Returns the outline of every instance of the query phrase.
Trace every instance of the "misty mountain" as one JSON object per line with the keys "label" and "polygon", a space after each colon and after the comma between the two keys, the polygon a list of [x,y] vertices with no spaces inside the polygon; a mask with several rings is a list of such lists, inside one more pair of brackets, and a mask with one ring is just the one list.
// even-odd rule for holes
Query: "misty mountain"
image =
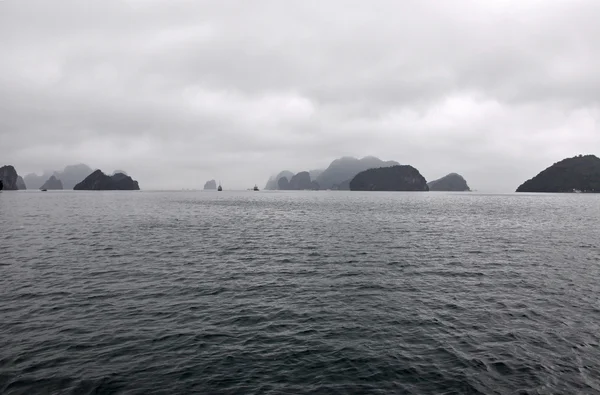
{"label": "misty mountain", "polygon": [[61,180],[63,184],[63,189],[74,189],[75,185],[76,185],[86,178],[93,170],[88,166],[84,164],[78,164],[74,165],[66,166],[63,171],[55,174],[57,178]]}
{"label": "misty mountain", "polygon": [[554,193],[579,191],[600,193],[600,158],[593,155],[579,156],[568,158],[556,163],[543,171],[533,178],[527,181],[517,188],[517,192],[554,192]]}
{"label": "misty mountain", "polygon": [[300,172],[293,176],[289,183],[289,190],[308,190],[313,189],[313,186],[309,172],[303,171],[305,172]]}
{"label": "misty mountain", "polygon": [[344,157],[334,160],[327,169],[322,172],[316,179],[321,189],[340,189],[340,187],[346,185],[359,173],[366,170],[374,168],[379,168],[395,166],[399,165],[399,163],[394,161],[383,161],[378,158],[372,156],[368,156],[361,159],[359,159],[352,157]]}
{"label": "misty mountain", "polygon": [[67,166],[61,171],[46,171],[40,176],[34,173],[26,175],[24,179],[26,184],[32,189],[40,189],[45,182],[52,176],[54,176],[62,182],[64,189],[73,189],[75,185],[83,180],[94,171],[86,164],[78,164],[76,165],[71,165]]}
{"label": "misty mountain", "polygon": [[350,189],[353,191],[428,191],[429,189],[425,179],[416,168],[408,165],[397,165],[397,166],[377,168],[373,168],[359,173],[350,181]]}
{"label": "misty mountain", "polygon": [[55,190],[61,190],[63,189],[63,185],[60,179],[56,178],[57,177],[53,175],[40,187],[40,189]]}
{"label": "misty mountain", "polygon": [[28,185],[30,189],[40,189],[46,180],[47,180],[57,172],[47,171],[45,171],[42,175],[38,176],[37,174],[33,173],[27,174],[24,178],[24,182]]}
{"label": "misty mountain", "polygon": [[289,182],[287,178],[288,177],[280,177],[277,182],[278,184],[277,189],[280,190],[289,190]]}
{"label": "misty mountain", "polygon": [[122,173],[118,173],[111,176],[107,175],[100,170],[96,170],[81,182],[74,186],[74,190],[94,190],[98,191],[103,190],[140,190],[138,183],[129,176]]}
{"label": "misty mountain", "polygon": [[316,180],[324,171],[324,169],[313,169],[315,170],[310,170],[309,172],[311,180]]}
{"label": "misty mountain", "polygon": [[471,191],[465,179],[460,175],[456,173],[451,173],[441,178],[433,181],[428,182],[429,190],[432,191]]}
{"label": "misty mountain", "polygon": [[291,171],[285,170],[274,176],[270,177],[264,189],[267,190],[275,190],[280,189],[278,186],[279,180],[284,177],[287,178],[286,182],[289,182],[294,175]]}

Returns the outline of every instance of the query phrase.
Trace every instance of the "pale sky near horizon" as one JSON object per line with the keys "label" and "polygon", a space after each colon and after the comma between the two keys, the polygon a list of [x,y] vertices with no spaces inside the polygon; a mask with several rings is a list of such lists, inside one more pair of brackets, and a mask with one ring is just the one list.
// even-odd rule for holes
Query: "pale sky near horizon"
{"label": "pale sky near horizon", "polygon": [[600,0],[454,0],[450,1],[418,0],[229,0],[211,1],[173,0],[1,0],[0,13],[0,165],[13,164],[22,175],[82,162],[110,173],[115,169],[125,169],[144,189],[199,188],[212,177],[235,189],[264,184],[270,175],[282,170],[298,171],[323,168],[339,156],[373,156],[415,166],[430,181],[453,171],[464,175],[473,189],[508,192],[556,161],[580,154],[600,154]]}

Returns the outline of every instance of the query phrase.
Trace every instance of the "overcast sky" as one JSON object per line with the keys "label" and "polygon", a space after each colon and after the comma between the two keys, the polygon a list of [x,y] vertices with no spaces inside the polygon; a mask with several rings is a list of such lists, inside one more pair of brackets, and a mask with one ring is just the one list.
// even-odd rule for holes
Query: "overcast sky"
{"label": "overcast sky", "polygon": [[264,185],[269,175],[285,169],[296,171],[323,168],[336,157],[373,155],[417,167],[428,181],[454,171],[463,174],[473,188],[484,191],[510,191],[559,159],[582,153],[600,154],[600,0],[314,0],[53,0],[0,0],[0,164],[14,164],[21,175],[81,162],[108,172],[122,168],[139,181],[142,188],[201,188],[206,179],[215,178],[233,189]]}

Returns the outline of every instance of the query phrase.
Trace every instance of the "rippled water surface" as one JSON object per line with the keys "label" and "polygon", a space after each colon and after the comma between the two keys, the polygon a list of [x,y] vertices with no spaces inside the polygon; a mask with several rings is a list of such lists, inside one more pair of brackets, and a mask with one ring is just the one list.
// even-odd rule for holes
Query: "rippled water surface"
{"label": "rippled water surface", "polygon": [[600,195],[499,195],[431,193],[267,192],[5,192],[0,193],[0,394],[68,394],[303,393],[510,394],[515,393],[600,394]]}

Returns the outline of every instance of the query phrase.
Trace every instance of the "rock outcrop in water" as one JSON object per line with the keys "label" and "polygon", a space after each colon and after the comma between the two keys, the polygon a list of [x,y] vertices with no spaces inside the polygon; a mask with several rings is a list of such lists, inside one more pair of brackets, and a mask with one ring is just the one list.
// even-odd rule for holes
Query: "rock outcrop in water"
{"label": "rock outcrop in water", "polygon": [[62,182],[53,175],[40,187],[40,189],[53,190],[63,190],[63,186]]}
{"label": "rock outcrop in water", "polygon": [[97,190],[95,191],[104,190],[140,190],[138,183],[130,177],[124,174],[120,173],[110,176],[106,175],[100,170],[96,170],[73,188],[76,190]]}
{"label": "rock outcrop in water", "polygon": [[593,155],[580,155],[572,158],[568,158],[556,163],[543,171],[533,178],[527,181],[517,188],[517,192],[539,192],[558,193],[579,192],[600,193],[600,158]]}
{"label": "rock outcrop in water", "polygon": [[327,169],[324,170],[316,179],[321,189],[346,189],[346,185],[359,173],[366,170],[374,168],[381,168],[400,165],[394,161],[383,161],[380,159],[372,156],[368,156],[361,159],[350,157],[344,157],[334,160]]}
{"label": "rock outcrop in water", "polygon": [[18,183],[19,185],[18,179],[19,177],[14,167],[10,165],[0,167],[0,179],[3,183],[3,190],[19,190]]}
{"label": "rock outcrop in water", "polygon": [[428,184],[430,191],[471,191],[465,179],[460,175],[456,173],[451,173],[437,180],[431,181]]}
{"label": "rock outcrop in water", "polygon": [[408,165],[397,165],[399,166],[386,167],[366,170],[360,173],[353,178],[350,183],[350,189],[353,191],[428,191],[429,189],[425,179],[416,168]]}
{"label": "rock outcrop in water", "polygon": [[215,180],[210,180],[205,183],[203,189],[206,190],[216,190],[217,188],[217,184]]}

